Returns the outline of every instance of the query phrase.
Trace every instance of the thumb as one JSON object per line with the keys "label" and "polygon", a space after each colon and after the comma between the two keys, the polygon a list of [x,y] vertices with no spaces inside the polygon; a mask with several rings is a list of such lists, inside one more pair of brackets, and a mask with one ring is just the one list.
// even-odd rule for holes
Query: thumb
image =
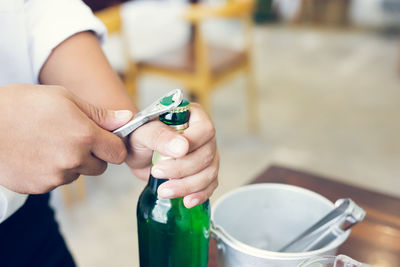
{"label": "thumb", "polygon": [[110,110],[92,105],[84,100],[75,98],[74,101],[83,112],[98,125],[102,128],[106,130],[113,130],[126,124],[133,117],[133,113],[129,110]]}

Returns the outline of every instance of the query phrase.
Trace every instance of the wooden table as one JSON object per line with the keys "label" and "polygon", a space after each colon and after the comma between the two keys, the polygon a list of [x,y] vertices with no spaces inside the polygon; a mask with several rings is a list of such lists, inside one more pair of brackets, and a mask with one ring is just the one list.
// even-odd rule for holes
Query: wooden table
{"label": "wooden table", "polygon": [[[322,195],[329,199],[333,202],[340,198],[349,197],[366,210],[367,214],[363,221],[352,228],[351,234],[344,244],[340,246],[338,253],[347,255],[359,261],[367,263],[377,267],[393,267],[400,266],[400,199],[383,194],[338,182],[330,179],[313,174],[302,172],[279,166],[272,166],[265,171],[250,183],[281,183],[294,185],[309,189]],[[209,267],[217,267],[215,242],[211,241],[210,246],[210,252]],[[379,183],[379,176],[375,182]]]}

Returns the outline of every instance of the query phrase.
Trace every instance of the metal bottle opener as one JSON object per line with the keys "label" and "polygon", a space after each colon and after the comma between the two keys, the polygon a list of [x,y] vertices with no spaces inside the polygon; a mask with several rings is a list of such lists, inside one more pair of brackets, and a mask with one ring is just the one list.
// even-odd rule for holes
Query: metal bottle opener
{"label": "metal bottle opener", "polygon": [[359,222],[362,221],[366,214],[364,210],[348,197],[344,199],[340,199],[335,202],[335,208],[324,217],[317,222],[288,244],[279,250],[279,252],[302,252],[314,250],[321,248],[327,245],[353,226]]}
{"label": "metal bottle opener", "polygon": [[[183,99],[183,93],[181,89],[174,89],[155,101],[149,106],[140,112],[135,115],[133,119],[121,127],[114,130],[113,133],[122,138],[127,136],[139,127],[154,118],[161,115],[166,113],[174,109],[180,105]],[[159,103],[164,97],[169,97],[172,96],[172,103],[166,106]]]}

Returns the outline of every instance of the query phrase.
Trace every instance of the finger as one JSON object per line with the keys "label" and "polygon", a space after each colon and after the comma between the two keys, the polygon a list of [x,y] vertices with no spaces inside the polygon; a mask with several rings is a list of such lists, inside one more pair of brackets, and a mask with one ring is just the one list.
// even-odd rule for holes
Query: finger
{"label": "finger", "polygon": [[[182,157],[188,152],[189,146],[188,140],[180,134],[170,128],[166,125],[158,121],[154,121],[144,125],[131,134],[129,141],[130,145],[130,149],[134,156],[139,153],[147,153],[152,150],[156,151],[164,155],[176,158]],[[141,160],[137,157],[135,157],[136,160]]]}
{"label": "finger", "polygon": [[197,173],[211,165],[215,157],[216,151],[216,142],[214,137],[210,142],[202,146],[196,150],[188,154],[182,158],[176,159],[164,160],[159,162],[152,167],[152,175],[157,178],[166,178],[173,179],[185,177],[193,175]]}
{"label": "finger", "polygon": [[78,169],[77,167],[77,172],[84,175],[95,176],[102,174],[106,170],[107,166],[107,164],[105,161],[101,160],[96,157],[92,155],[90,155],[86,157],[84,161]]}
{"label": "finger", "polygon": [[128,165],[132,170],[145,168],[150,166],[152,162],[152,158],[153,152],[151,149],[145,147],[141,148],[134,148],[133,149],[131,145],[128,145],[128,155],[126,161]]}
{"label": "finger", "polygon": [[147,166],[147,167],[139,169],[133,168],[131,168],[132,173],[138,178],[145,181],[148,181],[150,173],[150,166]]}
{"label": "finger", "polygon": [[199,192],[194,193],[189,195],[185,197],[184,198],[183,202],[184,202],[185,207],[189,209],[193,207],[201,204],[207,200],[213,193],[218,186],[218,180],[216,180],[205,189]]}
{"label": "finger", "polygon": [[201,107],[198,103],[191,103],[191,113],[189,123],[189,128],[184,131],[183,135],[188,139],[190,143],[190,147],[189,151],[193,151],[201,146],[205,144],[215,137],[215,129],[213,124],[211,120],[206,113]]}
{"label": "finger", "polygon": [[206,188],[217,179],[218,173],[218,169],[219,161],[217,156],[209,167],[194,175],[180,179],[172,179],[162,184],[158,189],[158,196],[161,198],[172,198],[183,197],[191,194],[197,192],[204,190]]}
{"label": "finger", "polygon": [[120,164],[125,161],[127,155],[127,151],[125,145],[121,139],[112,133],[102,129],[99,127],[94,125],[94,131],[93,140],[92,144],[91,151],[96,157],[104,161],[114,164]]}
{"label": "finger", "polygon": [[101,107],[97,107],[81,99],[76,96],[72,95],[72,100],[80,109],[83,112],[92,120],[98,125],[104,129],[109,130],[113,130],[117,128],[122,126],[132,119],[133,113],[129,110],[119,110],[115,111],[106,109]]}

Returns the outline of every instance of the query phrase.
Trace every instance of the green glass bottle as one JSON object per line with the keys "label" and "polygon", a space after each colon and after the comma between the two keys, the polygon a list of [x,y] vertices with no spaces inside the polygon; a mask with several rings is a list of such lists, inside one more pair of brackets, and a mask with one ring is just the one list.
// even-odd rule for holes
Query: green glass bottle
{"label": "green glass bottle", "polygon": [[[183,203],[183,198],[169,199],[162,199],[158,197],[157,192],[158,187],[169,179],[159,179],[155,178],[150,175],[148,183],[139,197],[137,208],[137,216],[139,245],[140,267],[206,267],[208,262],[209,227],[210,221],[210,212],[208,200],[202,204],[190,209],[186,208]],[[189,109],[190,104],[185,98],[179,107],[168,113],[160,116],[160,121],[174,128],[179,132],[183,132],[187,128],[190,114]],[[153,165],[166,158],[155,151],[153,157]],[[166,105],[171,104],[172,98],[164,98],[160,103]]]}

